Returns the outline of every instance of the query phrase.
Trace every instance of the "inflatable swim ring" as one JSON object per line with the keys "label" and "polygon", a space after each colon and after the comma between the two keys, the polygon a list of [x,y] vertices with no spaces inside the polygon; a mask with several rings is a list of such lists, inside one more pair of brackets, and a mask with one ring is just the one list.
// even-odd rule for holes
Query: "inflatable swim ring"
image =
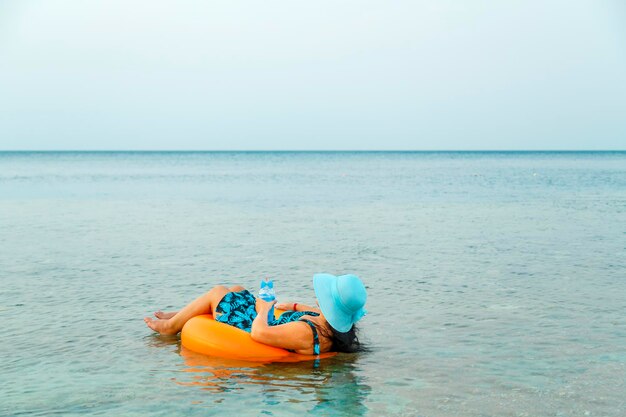
{"label": "inflatable swim ring", "polygon": [[[249,333],[230,325],[215,321],[212,315],[200,315],[188,320],[181,331],[181,342],[184,347],[194,352],[225,358],[257,362],[289,362],[320,359],[336,355],[336,353],[331,352],[320,355],[305,355],[294,353],[284,349],[267,345],[254,341]],[[276,316],[283,312],[276,310]]]}

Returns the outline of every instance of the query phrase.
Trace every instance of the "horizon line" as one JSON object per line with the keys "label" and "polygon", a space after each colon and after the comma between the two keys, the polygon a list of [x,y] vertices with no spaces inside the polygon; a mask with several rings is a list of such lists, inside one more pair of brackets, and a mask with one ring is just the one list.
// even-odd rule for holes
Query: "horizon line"
{"label": "horizon line", "polygon": [[111,149],[4,149],[0,149],[0,152],[10,152],[21,153],[32,152],[59,152],[76,153],[80,152],[105,153],[121,153],[125,152],[132,153],[164,153],[168,152],[175,153],[232,153],[236,152],[245,153],[269,153],[273,152],[294,153],[354,153],[358,152],[365,153],[392,153],[396,152],[409,153],[443,153],[447,152],[451,153],[466,152],[494,152],[492,153],[505,152],[530,153],[535,152],[568,152],[572,153],[581,152],[626,152],[626,149],[517,149],[450,149],[430,150],[426,149],[422,150],[416,149],[373,149],[369,150],[347,149],[339,149],[335,150],[325,149],[296,150],[284,149],[263,149],[249,150],[227,149],[222,150],[216,149]]}

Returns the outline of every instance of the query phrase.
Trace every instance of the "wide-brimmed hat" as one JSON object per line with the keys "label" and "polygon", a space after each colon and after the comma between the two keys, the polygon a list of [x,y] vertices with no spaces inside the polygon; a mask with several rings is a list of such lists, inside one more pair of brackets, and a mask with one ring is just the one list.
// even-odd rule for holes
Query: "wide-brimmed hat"
{"label": "wide-brimmed hat", "polygon": [[340,332],[346,332],[350,330],[354,323],[360,320],[366,313],[364,307],[367,297],[367,293],[365,288],[359,277],[355,275],[346,275],[336,276],[329,274],[321,273],[314,275],[313,281],[315,293],[322,313],[330,325],[336,330]]}

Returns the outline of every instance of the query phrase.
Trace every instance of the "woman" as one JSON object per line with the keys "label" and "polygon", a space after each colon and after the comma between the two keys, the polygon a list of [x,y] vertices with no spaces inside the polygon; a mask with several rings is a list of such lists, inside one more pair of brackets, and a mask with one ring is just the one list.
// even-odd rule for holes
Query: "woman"
{"label": "woman", "polygon": [[217,286],[195,300],[178,312],[165,313],[160,311],[155,313],[157,321],[147,316],[144,320],[150,328],[161,334],[178,334],[188,320],[195,316],[203,314],[213,314],[216,320],[235,326],[250,333],[253,340],[268,345],[291,350],[303,354],[318,354],[331,351],[352,353],[358,351],[360,347],[354,324],[366,314],[364,307],[367,296],[365,288],[359,277],[352,275],[335,276],[328,274],[315,274],[313,281],[319,308],[293,303],[276,304],[276,309],[286,310],[278,319],[268,323],[268,314],[274,302],[269,303],[255,297],[241,286],[230,287]]}

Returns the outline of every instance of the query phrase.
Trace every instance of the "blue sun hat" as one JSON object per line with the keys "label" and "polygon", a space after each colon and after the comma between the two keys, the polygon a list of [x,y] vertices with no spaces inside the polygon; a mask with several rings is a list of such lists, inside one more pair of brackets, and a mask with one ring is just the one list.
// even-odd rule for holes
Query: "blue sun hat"
{"label": "blue sun hat", "polygon": [[351,274],[347,275],[336,276],[329,274],[321,273],[314,275],[313,281],[315,293],[322,313],[330,325],[339,332],[348,332],[354,324],[362,318],[367,313],[364,307],[367,297],[367,293],[365,288],[359,277]]}

